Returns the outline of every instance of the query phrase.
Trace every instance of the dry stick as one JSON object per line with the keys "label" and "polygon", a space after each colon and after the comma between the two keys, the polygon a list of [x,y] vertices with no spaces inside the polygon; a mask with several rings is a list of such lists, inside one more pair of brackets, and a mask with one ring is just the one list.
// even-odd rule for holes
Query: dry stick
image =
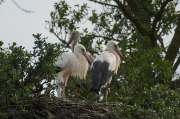
{"label": "dry stick", "polygon": [[91,102],[89,100],[75,93],[71,92],[68,92],[75,95],[89,102]]}
{"label": "dry stick", "polygon": [[11,1],[21,10],[27,13],[33,13],[35,11],[26,10],[22,8],[13,0]]}
{"label": "dry stick", "polygon": [[[50,117],[46,119],[52,119],[59,118],[70,113],[77,111],[82,110],[82,108],[84,108],[92,104],[93,102],[94,104],[94,100],[95,101],[102,95],[100,95],[93,100],[89,102],[85,105],[81,106],[81,107],[70,110],[60,114],[56,115],[53,115]],[[109,85],[105,88],[108,89]]]}
{"label": "dry stick", "polygon": [[116,5],[114,5],[103,2],[95,0],[88,0],[102,5],[114,7],[119,7]]}
{"label": "dry stick", "polygon": [[46,119],[52,119],[59,118],[63,116],[73,112],[76,111],[82,110],[82,108],[84,108],[92,104],[92,102],[93,104],[95,100],[96,102],[96,98],[97,99],[101,96],[97,96],[99,97],[96,97],[93,101],[89,102],[85,105],[78,108],[73,109],[60,114],[54,116],[54,115]]}

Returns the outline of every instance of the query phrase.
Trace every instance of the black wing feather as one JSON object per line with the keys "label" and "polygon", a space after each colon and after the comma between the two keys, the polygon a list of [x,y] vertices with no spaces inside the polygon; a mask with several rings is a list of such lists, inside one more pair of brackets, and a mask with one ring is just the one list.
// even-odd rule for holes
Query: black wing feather
{"label": "black wing feather", "polygon": [[111,78],[114,72],[115,71],[109,71],[108,68],[110,64],[106,61],[100,62],[102,61],[95,61],[93,64],[93,69],[92,67],[91,71],[92,87],[91,92],[96,92],[98,94],[99,91],[101,87],[102,86],[108,82]]}

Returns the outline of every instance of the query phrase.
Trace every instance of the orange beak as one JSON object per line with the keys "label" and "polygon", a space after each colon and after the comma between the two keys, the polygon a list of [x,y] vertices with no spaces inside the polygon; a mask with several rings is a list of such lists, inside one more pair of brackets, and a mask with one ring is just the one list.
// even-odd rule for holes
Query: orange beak
{"label": "orange beak", "polygon": [[83,54],[84,56],[87,60],[89,64],[90,65],[91,65],[91,61],[87,55],[86,53]]}
{"label": "orange beak", "polygon": [[117,49],[116,51],[119,56],[126,62],[125,58],[124,57],[120,51],[120,50]]}
{"label": "orange beak", "polygon": [[69,45],[74,39],[71,37],[68,42],[66,46],[66,49]]}

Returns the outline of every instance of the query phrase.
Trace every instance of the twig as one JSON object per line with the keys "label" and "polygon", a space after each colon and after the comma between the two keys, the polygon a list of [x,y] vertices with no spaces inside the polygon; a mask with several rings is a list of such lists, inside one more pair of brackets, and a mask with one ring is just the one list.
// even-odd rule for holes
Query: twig
{"label": "twig", "polygon": [[154,32],[155,31],[157,22],[162,18],[162,15],[164,11],[165,6],[169,3],[167,2],[174,1],[172,0],[167,0],[163,2],[159,11],[158,12],[155,16],[154,20],[152,24],[152,32]]}
{"label": "twig", "polygon": [[75,95],[89,102],[91,102],[89,100],[83,97],[72,92],[68,92]]}
{"label": "twig", "polygon": [[114,7],[119,7],[116,5],[114,5],[102,2],[95,0],[88,0],[102,5]]}
{"label": "twig", "polygon": [[74,108],[76,109],[69,110],[57,115],[54,115],[46,119],[52,119],[59,118],[70,113],[77,111],[82,110],[82,108],[84,108],[92,104],[93,102],[94,104],[94,100],[95,101],[101,96],[97,96],[99,97],[96,97],[93,101],[89,102],[85,105],[78,107],[80,108]]}
{"label": "twig", "polygon": [[21,10],[27,13],[33,13],[35,11],[26,10],[22,8],[13,0],[11,1]]}

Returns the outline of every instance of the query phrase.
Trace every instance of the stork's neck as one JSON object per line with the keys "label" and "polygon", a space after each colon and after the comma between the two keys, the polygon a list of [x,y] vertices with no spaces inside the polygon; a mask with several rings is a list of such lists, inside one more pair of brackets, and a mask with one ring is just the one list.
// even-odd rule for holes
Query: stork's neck
{"label": "stork's neck", "polygon": [[74,50],[75,44],[76,46],[79,39],[79,38],[80,37],[76,38],[73,40],[72,46],[72,50],[74,53]]}
{"label": "stork's neck", "polygon": [[116,58],[116,65],[115,72],[117,75],[118,68],[120,65],[120,57],[117,53],[117,52],[113,50],[109,51],[114,54]]}
{"label": "stork's neck", "polygon": [[115,57],[116,55],[116,66],[115,73],[117,74],[118,67],[120,66],[120,56],[116,53]]}

